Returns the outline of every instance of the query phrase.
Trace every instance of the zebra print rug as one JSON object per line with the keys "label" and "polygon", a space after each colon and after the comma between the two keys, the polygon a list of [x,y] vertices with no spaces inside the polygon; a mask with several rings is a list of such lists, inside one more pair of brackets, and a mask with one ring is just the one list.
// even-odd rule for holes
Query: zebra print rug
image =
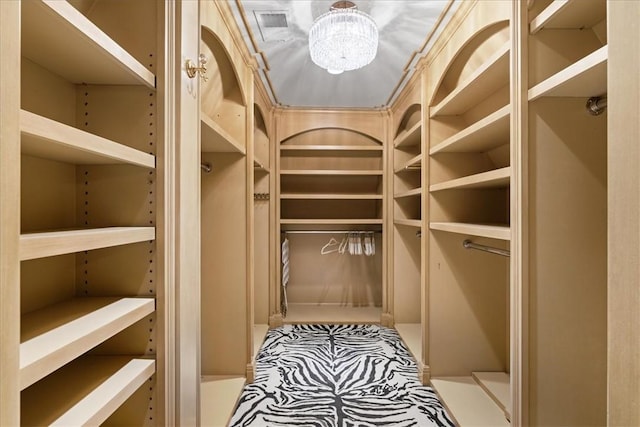
{"label": "zebra print rug", "polygon": [[229,426],[311,426],[315,427],[406,426],[454,426],[432,388],[421,385],[417,377],[417,367],[395,330],[375,325],[287,325],[269,331],[256,360],[256,380],[245,387]]}

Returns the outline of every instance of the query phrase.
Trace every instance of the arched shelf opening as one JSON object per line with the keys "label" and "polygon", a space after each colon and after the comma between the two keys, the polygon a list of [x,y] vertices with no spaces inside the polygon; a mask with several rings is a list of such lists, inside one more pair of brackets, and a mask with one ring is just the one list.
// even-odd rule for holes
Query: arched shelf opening
{"label": "arched shelf opening", "polygon": [[[232,62],[222,42],[209,28],[201,26],[201,52],[206,58],[207,80],[201,82],[201,108],[202,120],[214,129],[212,140],[213,144],[209,144],[204,131],[203,133],[203,151],[235,151],[246,152],[246,104],[243,90]],[[226,145],[230,145],[231,149],[225,149]]]}

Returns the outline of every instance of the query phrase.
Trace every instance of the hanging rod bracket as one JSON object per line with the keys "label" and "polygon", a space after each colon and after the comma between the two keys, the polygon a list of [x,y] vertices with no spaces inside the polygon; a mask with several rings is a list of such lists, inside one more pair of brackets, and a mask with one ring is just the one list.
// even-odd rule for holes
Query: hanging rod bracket
{"label": "hanging rod bracket", "polygon": [[596,116],[602,114],[606,110],[607,104],[607,97],[592,97],[587,100],[586,107],[588,112],[592,115]]}

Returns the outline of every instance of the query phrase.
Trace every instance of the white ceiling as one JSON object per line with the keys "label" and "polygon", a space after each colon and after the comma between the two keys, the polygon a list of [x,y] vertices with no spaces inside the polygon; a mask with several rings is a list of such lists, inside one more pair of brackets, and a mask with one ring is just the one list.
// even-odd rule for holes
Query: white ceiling
{"label": "white ceiling", "polygon": [[[311,61],[308,48],[308,31],[317,17],[328,11],[335,0],[237,0],[234,4],[234,12],[249,48],[258,60],[262,78],[268,89],[267,76],[273,90],[274,101],[282,105],[300,107],[385,107],[396,92],[395,88],[404,85],[403,71],[414,52],[418,53],[408,68],[412,69],[418,59],[428,51],[435,37],[420,51],[443,11],[451,1],[447,0],[354,0],[359,10],[369,14],[378,25],[379,33],[378,54],[372,63],[362,69],[345,72],[339,75],[331,75]],[[281,12],[286,14],[287,28],[260,28],[257,17],[262,12]],[[452,1],[452,5],[435,33],[437,35],[461,0]],[[269,71],[249,39],[249,30],[257,44],[258,51],[262,51],[267,60]],[[243,9],[249,29],[244,25],[239,8]]]}

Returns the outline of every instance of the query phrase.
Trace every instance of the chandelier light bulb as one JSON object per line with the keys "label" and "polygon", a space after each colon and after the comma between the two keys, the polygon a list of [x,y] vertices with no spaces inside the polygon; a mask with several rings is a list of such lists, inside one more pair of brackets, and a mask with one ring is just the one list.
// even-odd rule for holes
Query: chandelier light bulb
{"label": "chandelier light bulb", "polygon": [[333,4],[330,10],[316,19],[309,33],[309,46],[311,57],[314,63],[332,74],[339,74],[343,72],[361,68],[369,64],[376,57],[378,42],[378,30],[376,24],[370,16],[357,10],[356,5],[348,1],[340,1]]}

